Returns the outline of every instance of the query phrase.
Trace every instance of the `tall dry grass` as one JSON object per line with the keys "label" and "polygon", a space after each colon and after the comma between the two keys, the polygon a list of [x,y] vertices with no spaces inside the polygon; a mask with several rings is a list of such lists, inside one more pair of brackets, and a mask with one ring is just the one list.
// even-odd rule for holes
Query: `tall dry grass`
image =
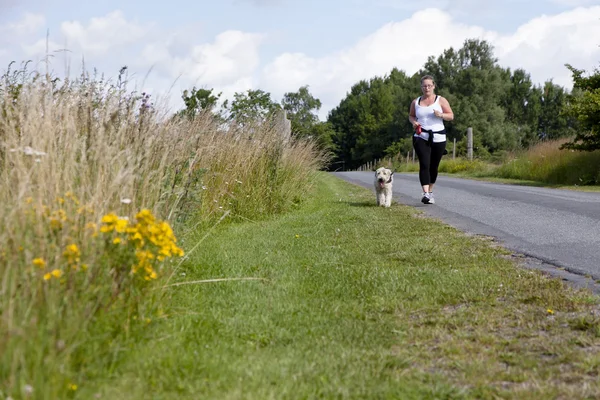
{"label": "tall dry grass", "polygon": [[494,176],[502,178],[528,180],[552,184],[571,185],[600,185],[600,151],[584,152],[565,149],[561,150],[560,146],[568,140],[566,139],[542,142],[522,153],[514,154],[512,158],[493,172]]}
{"label": "tall dry grass", "polygon": [[255,218],[287,209],[307,195],[312,177],[325,160],[312,143],[285,139],[277,124],[267,123],[247,129],[223,129],[208,115],[191,120],[172,117],[159,106],[152,106],[150,96],[129,91],[123,73],[113,82],[84,74],[75,80],[63,82],[21,70],[5,73],[0,86],[0,398],[64,398],[87,380],[101,378],[121,357],[130,342],[140,335],[145,325],[163,316],[161,297],[166,293],[160,289],[187,250],[176,238],[172,225],[210,223],[227,214],[239,218]]}

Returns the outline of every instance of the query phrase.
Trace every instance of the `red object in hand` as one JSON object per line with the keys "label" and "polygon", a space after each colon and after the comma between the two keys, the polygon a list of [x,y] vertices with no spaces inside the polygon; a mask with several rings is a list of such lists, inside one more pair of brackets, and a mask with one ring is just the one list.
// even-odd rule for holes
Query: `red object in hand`
{"label": "red object in hand", "polygon": [[416,132],[419,136],[421,133],[421,126],[419,125],[417,125],[415,129]]}

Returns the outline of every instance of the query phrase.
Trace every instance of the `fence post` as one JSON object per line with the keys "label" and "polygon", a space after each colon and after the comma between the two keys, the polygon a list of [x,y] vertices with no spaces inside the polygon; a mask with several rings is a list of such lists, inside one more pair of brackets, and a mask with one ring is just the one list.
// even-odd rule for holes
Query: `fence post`
{"label": "fence post", "polygon": [[473,131],[472,127],[468,127],[467,130],[467,156],[470,161],[472,161],[473,157]]}
{"label": "fence post", "polygon": [[456,156],[456,138],[454,138],[453,143],[453,160],[455,160]]}

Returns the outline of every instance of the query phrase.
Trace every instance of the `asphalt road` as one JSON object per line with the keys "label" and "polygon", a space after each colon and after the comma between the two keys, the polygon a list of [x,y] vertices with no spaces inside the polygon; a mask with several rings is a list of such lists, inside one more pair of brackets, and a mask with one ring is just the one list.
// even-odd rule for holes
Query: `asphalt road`
{"label": "asphalt road", "polygon": [[[496,241],[516,254],[521,255],[526,267],[539,268],[580,286],[588,287],[600,295],[600,284],[593,281],[600,281],[600,193],[594,193],[494,183],[440,176],[434,188],[435,205],[425,205],[420,202],[421,190],[417,174],[394,173],[394,202],[413,206],[438,219],[467,233],[494,237]],[[345,180],[373,190],[374,172],[334,172],[333,174]],[[375,195],[372,200],[375,206]]]}

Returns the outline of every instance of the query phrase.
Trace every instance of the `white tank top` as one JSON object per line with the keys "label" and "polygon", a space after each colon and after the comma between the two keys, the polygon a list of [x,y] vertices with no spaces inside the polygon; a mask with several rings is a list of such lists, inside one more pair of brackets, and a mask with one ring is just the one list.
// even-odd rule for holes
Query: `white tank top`
{"label": "white tank top", "polygon": [[[420,97],[415,100],[415,114],[418,121],[423,129],[430,130],[434,132],[441,131],[445,129],[442,118],[434,116],[434,110],[442,112],[441,106],[439,103],[439,96],[436,96],[434,103],[429,106],[423,106],[419,105]],[[446,135],[435,133],[433,138],[433,142],[442,142],[446,141]],[[415,133],[415,136],[427,140],[429,139],[429,133],[423,131],[420,136]]]}

